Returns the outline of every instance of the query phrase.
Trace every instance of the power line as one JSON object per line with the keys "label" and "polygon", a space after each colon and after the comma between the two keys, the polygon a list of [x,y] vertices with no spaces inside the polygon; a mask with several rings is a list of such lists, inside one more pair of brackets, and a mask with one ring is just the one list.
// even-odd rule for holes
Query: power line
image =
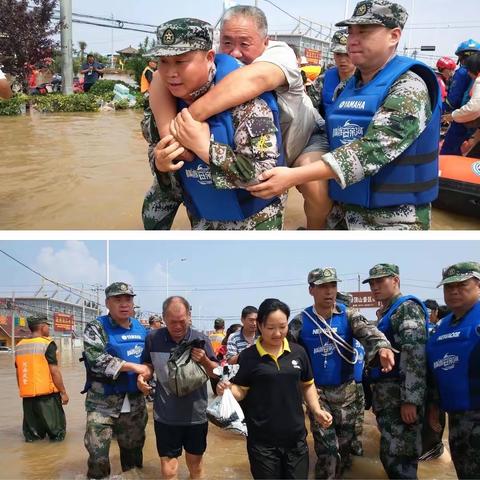
{"label": "power line", "polygon": [[[83,296],[83,290],[78,289],[54,280],[49,279],[49,278],[12,256],[0,248],[0,253],[2,253],[9,258],[40,277],[49,282],[64,290],[77,296],[78,297],[88,301],[93,301],[89,298]],[[82,293],[76,293],[80,291]]]}

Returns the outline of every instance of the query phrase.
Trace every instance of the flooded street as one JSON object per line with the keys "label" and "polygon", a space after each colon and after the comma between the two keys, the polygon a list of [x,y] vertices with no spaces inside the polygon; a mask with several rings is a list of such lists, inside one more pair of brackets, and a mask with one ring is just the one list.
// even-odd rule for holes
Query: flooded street
{"label": "flooded street", "polygon": [[[85,427],[84,397],[78,393],[83,389],[84,377],[84,367],[78,361],[80,349],[63,349],[61,356],[61,367],[70,401],[65,408],[67,419],[67,435],[65,441],[58,443],[51,443],[46,440],[33,443],[25,443],[21,432],[22,414],[21,400],[18,396],[18,392],[11,354],[0,353],[0,403],[2,407],[0,414],[0,479],[85,479],[87,455],[83,445],[83,438]],[[214,480],[250,478],[244,439],[225,432],[210,424],[205,462],[206,478]],[[375,426],[374,419],[370,412],[366,412],[366,423],[364,431],[364,457],[353,457],[353,469],[346,474],[345,478],[386,478],[378,456],[379,436]],[[118,449],[115,440],[112,444],[110,456],[112,465],[112,477],[127,479],[141,479],[160,478],[159,459],[156,451],[151,404],[149,404],[149,421],[147,427],[147,438],[144,450],[144,468],[121,474]],[[420,464],[419,479],[452,479],[456,478],[448,453],[444,453],[440,459]],[[313,478],[313,467],[315,459],[311,438],[309,435],[310,455],[310,478]],[[179,478],[184,479],[189,477],[183,458],[180,462]]]}
{"label": "flooded street", "polygon": [[[152,181],[146,154],[146,143],[142,136],[139,125],[143,113],[136,111],[119,111],[96,113],[34,114],[14,117],[0,117],[0,163],[2,174],[0,186],[0,229],[15,230],[33,229],[74,230],[120,229],[133,230],[142,229],[141,210],[144,195]],[[433,211],[432,228],[438,230],[480,229],[480,220],[441,211]],[[302,200],[296,189],[291,189],[288,201],[285,228],[292,229],[305,225]],[[174,229],[190,229],[183,206],[174,223]]]}

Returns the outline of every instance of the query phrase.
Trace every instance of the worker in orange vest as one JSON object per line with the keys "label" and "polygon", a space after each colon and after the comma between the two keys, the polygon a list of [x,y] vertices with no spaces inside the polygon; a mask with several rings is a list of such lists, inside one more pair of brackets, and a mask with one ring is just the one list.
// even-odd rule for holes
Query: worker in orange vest
{"label": "worker in orange vest", "polygon": [[17,344],[15,352],[15,363],[20,396],[23,400],[23,433],[27,442],[43,439],[47,434],[51,441],[62,441],[66,433],[66,421],[63,407],[69,400],[58,364],[56,343],[49,337],[49,323],[45,315],[37,315],[26,318],[32,335],[30,339],[23,339]]}
{"label": "worker in orange vest", "polygon": [[148,63],[148,64],[143,71],[141,76],[140,89],[141,93],[144,94],[148,92],[149,91],[151,80],[152,82],[153,74],[157,68],[157,62],[154,60],[150,59]]}
{"label": "worker in orange vest", "polygon": [[225,321],[221,318],[217,318],[214,322],[214,330],[209,336],[210,341],[215,354],[216,355],[222,344],[222,340],[224,339],[225,335]]}

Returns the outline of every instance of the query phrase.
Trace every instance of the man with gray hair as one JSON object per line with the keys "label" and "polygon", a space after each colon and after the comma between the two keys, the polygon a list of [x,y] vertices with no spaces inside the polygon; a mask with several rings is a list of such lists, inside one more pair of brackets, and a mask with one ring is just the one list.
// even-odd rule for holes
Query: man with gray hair
{"label": "man with gray hair", "polygon": [[[280,111],[280,119],[284,149],[288,166],[297,166],[310,163],[319,157],[318,151],[324,152],[328,150],[326,138],[315,134],[309,142],[319,116],[305,92],[302,77],[293,51],[285,42],[269,41],[267,21],[264,12],[256,7],[239,5],[232,7],[226,11],[222,20],[220,36],[220,51],[236,58],[247,66],[231,73],[188,107],[189,112],[196,121],[204,121],[214,115],[246,102],[266,92],[275,91]],[[325,183],[312,182],[298,187],[305,198],[305,210],[307,217],[307,228],[312,229],[324,228],[324,221],[329,209]],[[170,121],[177,113],[173,99],[156,74],[153,80],[150,91],[150,103],[157,122],[160,138],[170,134]],[[184,124],[180,115],[176,120],[176,126]]]}
{"label": "man with gray hair", "polygon": [[[160,457],[162,478],[167,479],[177,478],[178,460],[184,448],[186,464],[192,479],[203,478],[203,455],[206,449],[206,440],[208,429],[206,413],[208,395],[206,383],[187,395],[179,397],[169,387],[167,363],[173,350],[180,344],[186,342],[198,341],[204,344],[204,348],[191,348],[191,359],[201,365],[209,376],[213,376],[213,370],[217,365],[210,341],[206,335],[190,327],[191,315],[190,303],[184,298],[179,296],[173,296],[166,299],[163,304],[162,315],[166,326],[151,332],[146,341],[144,358],[145,364],[151,372],[155,371],[157,378],[154,403],[154,422],[157,450]],[[143,376],[139,376],[138,386],[147,395],[151,389]]]}

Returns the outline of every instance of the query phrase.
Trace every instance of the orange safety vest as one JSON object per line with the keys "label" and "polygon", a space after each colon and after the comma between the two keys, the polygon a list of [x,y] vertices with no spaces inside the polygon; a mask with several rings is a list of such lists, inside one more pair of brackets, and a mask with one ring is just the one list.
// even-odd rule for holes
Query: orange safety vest
{"label": "orange safety vest", "polygon": [[150,71],[154,74],[154,70],[149,66],[147,66],[142,72],[140,89],[142,94],[148,91],[150,86],[150,84],[148,80],[145,75],[146,71]]}
{"label": "orange safety vest", "polygon": [[217,353],[220,348],[222,344],[222,341],[225,336],[225,333],[220,333],[214,332],[209,335],[210,342],[211,342],[214,353],[217,354]]}
{"label": "orange safety vest", "polygon": [[34,338],[21,340],[15,347],[15,362],[17,370],[17,376],[20,393],[20,397],[34,397],[54,393],[59,391],[54,384],[50,371],[49,365],[46,359],[45,354],[48,347],[53,339],[46,337],[36,337]]}

